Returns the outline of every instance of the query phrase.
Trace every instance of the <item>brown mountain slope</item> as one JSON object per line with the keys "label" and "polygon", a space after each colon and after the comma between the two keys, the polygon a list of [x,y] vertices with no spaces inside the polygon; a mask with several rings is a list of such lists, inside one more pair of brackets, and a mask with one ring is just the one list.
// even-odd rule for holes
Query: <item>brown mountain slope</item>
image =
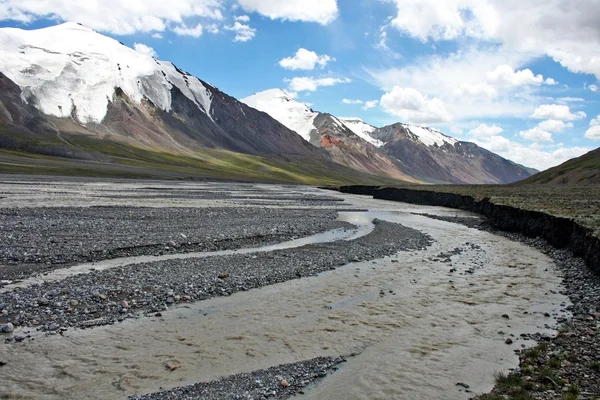
{"label": "brown mountain slope", "polygon": [[415,178],[404,172],[399,164],[386,154],[371,144],[362,139],[355,134],[335,117],[329,114],[319,113],[314,120],[315,129],[311,136],[315,137],[321,147],[328,151],[335,162],[366,173],[379,174],[413,183],[423,183],[423,181]]}
{"label": "brown mountain slope", "polygon": [[[374,130],[371,136],[384,142],[383,150],[389,155],[395,158],[401,163],[404,170],[411,175],[432,183],[481,184],[501,184],[512,183],[526,178],[531,175],[529,170],[480,147],[473,143],[460,141],[446,136],[437,131],[427,128],[420,128],[398,123]],[[432,143],[427,140],[427,135],[437,138],[438,143]],[[425,138],[414,133],[421,133]]]}

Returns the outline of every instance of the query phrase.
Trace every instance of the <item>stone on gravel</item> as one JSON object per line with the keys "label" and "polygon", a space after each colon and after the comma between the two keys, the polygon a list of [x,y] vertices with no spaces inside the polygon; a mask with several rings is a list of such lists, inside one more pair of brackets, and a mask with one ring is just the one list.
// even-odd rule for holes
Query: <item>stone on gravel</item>
{"label": "stone on gravel", "polygon": [[0,325],[0,332],[5,333],[12,333],[14,330],[14,326],[11,322],[4,324]]}

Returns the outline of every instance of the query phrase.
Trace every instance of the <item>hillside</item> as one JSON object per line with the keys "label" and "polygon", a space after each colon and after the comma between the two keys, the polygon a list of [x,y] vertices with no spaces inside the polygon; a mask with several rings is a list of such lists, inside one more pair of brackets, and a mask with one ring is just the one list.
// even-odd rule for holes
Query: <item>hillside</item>
{"label": "hillside", "polygon": [[424,180],[431,183],[482,184],[503,184],[510,183],[524,179],[531,175],[530,170],[518,165],[472,143],[462,141],[449,137],[434,129],[412,126],[404,124],[396,124],[374,130],[371,136],[385,143],[383,149],[402,163],[407,172]]}
{"label": "hillside", "polygon": [[534,175],[522,182],[523,184],[576,185],[589,185],[600,184],[600,147],[587,153],[577,158],[569,160],[560,165]]}

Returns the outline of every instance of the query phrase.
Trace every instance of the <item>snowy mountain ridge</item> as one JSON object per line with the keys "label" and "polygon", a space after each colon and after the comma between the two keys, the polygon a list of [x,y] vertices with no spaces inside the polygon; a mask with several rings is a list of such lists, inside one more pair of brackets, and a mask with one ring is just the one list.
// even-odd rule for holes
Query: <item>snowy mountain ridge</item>
{"label": "snowy mountain ridge", "polygon": [[142,54],[112,39],[78,24],[68,22],[56,26],[35,30],[8,28],[0,30],[0,71],[21,87],[23,100],[33,102],[39,110],[46,114],[62,118],[74,116],[82,123],[101,122],[107,112],[108,103],[115,92],[115,88],[119,88],[138,104],[145,98],[149,99],[155,106],[165,111],[171,110],[171,88],[176,87],[210,117],[211,93],[199,79],[186,74],[169,62],[159,61],[148,55]]}
{"label": "snowy mountain ridge", "polygon": [[446,143],[454,146],[459,140],[446,136],[439,131],[431,128],[402,124],[412,134],[421,142],[427,146],[432,146],[436,145],[439,147],[443,146]]}
{"label": "snowy mountain ridge", "polygon": [[[241,100],[248,105],[266,113],[290,129],[296,132],[307,141],[311,142],[311,134],[315,129],[315,118],[319,113],[314,111],[304,103],[299,102],[294,99],[282,89],[269,89],[252,95]],[[371,135],[379,128],[364,122],[361,118],[351,117],[332,117],[339,125],[343,125],[362,139],[377,147],[381,147],[386,144]],[[459,141],[431,128],[402,124],[418,141],[427,146],[436,146],[440,147],[446,144],[454,145]]]}
{"label": "snowy mountain ridge", "polygon": [[372,137],[370,134],[374,132],[377,128],[363,121],[362,119],[354,117],[343,117],[339,119],[351,130],[357,135],[363,139],[377,147],[381,147],[385,144],[383,142]]}
{"label": "snowy mountain ridge", "polygon": [[295,100],[287,93],[281,89],[271,89],[256,93],[240,100],[249,106],[266,113],[290,129],[296,132],[305,140],[310,142],[310,137],[315,128],[314,121],[318,114],[305,104]]}

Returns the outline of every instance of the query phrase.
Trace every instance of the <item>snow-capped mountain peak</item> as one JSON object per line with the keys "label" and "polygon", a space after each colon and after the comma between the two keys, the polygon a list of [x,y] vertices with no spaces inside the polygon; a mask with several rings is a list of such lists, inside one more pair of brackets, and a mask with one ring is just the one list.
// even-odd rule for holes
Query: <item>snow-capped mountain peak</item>
{"label": "snow-capped mountain peak", "polygon": [[377,147],[380,147],[384,145],[384,142],[374,138],[371,135],[377,128],[363,121],[362,119],[354,117],[344,117],[340,119],[344,124],[347,127],[353,132],[364,140],[368,142]]}
{"label": "snow-capped mountain peak", "polygon": [[0,71],[22,88],[23,99],[34,103],[39,110],[46,114],[61,117],[75,116],[81,123],[101,122],[106,114],[108,105],[117,87],[138,104],[145,98],[149,99],[155,106],[167,112],[171,107],[171,88],[176,87],[210,117],[211,93],[201,81],[180,71],[172,63],[159,61],[148,55],[142,54],[115,40],[76,23],[68,22],[56,26],[35,30],[26,30],[11,28],[0,28]]}
{"label": "snow-capped mountain peak", "polygon": [[310,142],[311,132],[315,130],[314,121],[318,114],[305,104],[294,100],[288,93],[281,89],[269,89],[252,95],[240,100],[249,106],[264,112],[280,122],[288,128],[298,133],[304,139]]}
{"label": "snow-capped mountain peak", "polygon": [[422,127],[403,124],[402,125],[421,142],[427,146],[432,146],[436,145],[440,147],[446,143],[454,146],[459,140],[449,137],[434,129],[426,127]]}

